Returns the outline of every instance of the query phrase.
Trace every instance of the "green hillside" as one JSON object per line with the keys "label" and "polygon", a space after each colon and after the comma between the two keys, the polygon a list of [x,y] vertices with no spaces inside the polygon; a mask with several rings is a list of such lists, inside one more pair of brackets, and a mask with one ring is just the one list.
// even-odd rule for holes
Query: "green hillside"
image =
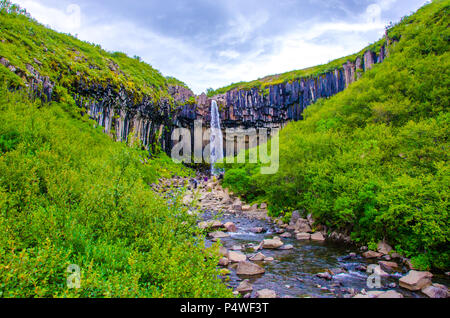
{"label": "green hillside", "polygon": [[[29,16],[25,11],[5,0],[0,0],[0,57],[6,58],[11,64],[29,75],[26,65],[29,64],[43,76],[48,76],[57,86],[56,91],[58,95],[63,95],[81,80],[87,83],[93,83],[105,86],[110,85],[116,88],[123,88],[138,101],[145,95],[157,102],[163,98],[173,100],[167,91],[169,84],[187,86],[173,77],[165,77],[159,72],[144,62],[138,57],[130,58],[123,53],[117,52],[111,53],[104,50],[98,45],[81,41],[71,35],[56,32],[43,26]],[[24,80],[0,64],[0,73],[7,77],[11,83],[17,86],[25,85]]]}
{"label": "green hillside", "polygon": [[312,214],[331,230],[347,231],[355,241],[371,245],[384,239],[394,245],[397,252],[412,258],[415,265],[421,268],[431,267],[446,269],[450,268],[449,233],[449,199],[450,169],[448,164],[450,115],[448,111],[450,79],[449,26],[450,0],[437,0],[419,10],[416,14],[405,18],[389,32],[389,36],[400,40],[390,51],[390,57],[367,73],[343,92],[327,100],[320,100],[306,110],[306,120],[289,124],[280,134],[280,171],[273,175],[260,175],[259,165],[228,165],[224,183],[250,201],[268,201],[272,215],[289,217],[293,209]]}

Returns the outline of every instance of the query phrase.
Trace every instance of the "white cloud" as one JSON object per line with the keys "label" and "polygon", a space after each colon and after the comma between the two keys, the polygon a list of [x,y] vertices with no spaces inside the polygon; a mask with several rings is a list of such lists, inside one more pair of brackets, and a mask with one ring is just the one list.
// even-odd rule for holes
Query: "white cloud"
{"label": "white cloud", "polygon": [[[383,20],[384,13],[391,10],[400,0],[374,0],[361,15],[352,18],[351,22],[342,19],[338,21],[324,21],[324,18],[316,17],[289,27],[284,33],[262,35],[258,30],[271,22],[271,14],[260,7],[244,14],[236,9],[236,2],[224,2],[229,6],[228,10],[232,13],[225,30],[211,44],[185,40],[181,37],[166,36],[130,20],[117,19],[107,23],[89,19],[80,12],[78,6],[61,7],[57,8],[43,5],[41,0],[15,0],[24,7],[39,21],[63,32],[77,33],[80,39],[100,44],[107,50],[125,52],[131,56],[138,55],[166,75],[174,76],[185,82],[198,94],[210,87],[217,88],[235,82],[252,80],[266,76],[326,63],[331,60],[357,52],[369,43],[381,37],[388,22]],[[338,7],[342,6],[342,2],[333,0],[326,3]],[[218,51],[210,50],[213,46],[222,47]],[[237,49],[244,45],[247,51]]]}
{"label": "white cloud", "polygon": [[14,0],[14,2],[18,4],[22,7],[26,8],[29,13],[42,24],[47,25],[59,31],[69,33],[75,33],[81,26],[81,10],[79,6],[75,4],[71,4],[67,6],[64,10],[45,6],[34,0]]}

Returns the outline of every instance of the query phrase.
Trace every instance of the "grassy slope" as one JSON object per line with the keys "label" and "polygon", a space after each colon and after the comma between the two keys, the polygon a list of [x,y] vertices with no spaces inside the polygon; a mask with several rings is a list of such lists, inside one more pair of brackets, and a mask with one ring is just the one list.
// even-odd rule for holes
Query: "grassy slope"
{"label": "grassy slope", "polygon": [[[44,106],[38,101],[32,104],[27,97],[0,88],[0,196],[0,297],[223,297],[231,295],[217,277],[217,257],[205,258],[203,237],[196,229],[196,219],[189,216],[178,199],[170,206],[147,186],[161,177],[169,177],[173,174],[184,175],[188,173],[164,155],[150,159],[145,151],[114,142],[92,123],[74,119],[67,112],[67,106],[56,103]],[[82,271],[81,290],[69,290],[66,286],[68,264],[78,264]]]}
{"label": "grassy slope", "polygon": [[[79,79],[89,82],[126,88],[129,92],[135,94],[137,101],[145,94],[155,101],[165,98],[171,99],[167,92],[168,84],[186,85],[174,78],[170,77],[165,78],[161,73],[142,61],[138,58],[130,58],[121,52],[110,53],[103,50],[100,46],[81,41],[71,35],[59,33],[45,27],[24,14],[6,13],[11,10],[11,6],[3,0],[0,3],[0,57],[5,57],[15,66],[26,71],[26,64],[30,64],[44,76],[48,76],[62,88],[68,88]],[[0,64],[0,72],[8,76],[12,82],[18,85],[23,85],[23,81],[18,76],[14,76],[4,66]],[[120,66],[117,72],[115,69],[116,65]],[[42,65],[35,63],[36,58]]]}
{"label": "grassy slope", "polygon": [[323,224],[330,228],[350,231],[355,240],[370,246],[382,239],[388,240],[400,253],[413,258],[414,263],[421,268],[432,267],[450,269],[448,200],[449,196],[450,173],[448,162],[449,144],[448,140],[450,116],[448,112],[450,75],[449,30],[449,0],[440,0],[426,6],[391,30],[390,37],[402,38],[384,63],[376,66],[345,91],[328,100],[320,100],[306,111],[306,120],[289,124],[280,134],[280,171],[274,175],[260,175],[258,167],[253,165],[228,165],[224,183],[250,200],[267,200],[273,215],[284,215],[287,219],[295,208],[312,213]]}
{"label": "grassy slope", "polygon": [[[0,75],[0,233],[0,297],[231,297],[231,293],[217,277],[217,258],[204,248],[202,233],[198,232],[195,218],[188,216],[186,209],[180,202],[181,188],[170,204],[148,187],[160,178],[175,175],[189,175],[190,172],[175,164],[164,154],[150,158],[140,147],[113,142],[95,123],[80,116],[73,101],[45,104],[40,101],[33,102],[20,92],[12,93],[5,88],[12,83],[23,85],[23,81],[1,65]],[[175,78],[166,79],[148,65],[118,53],[110,54],[95,46],[45,28],[22,15],[7,14],[3,11],[0,15],[0,46],[0,56],[6,57],[17,67],[25,69],[25,63],[31,63],[44,75],[48,75],[55,81],[61,72],[60,89],[69,86],[79,72],[85,77],[97,82],[113,82],[152,96],[156,99],[166,96],[167,83],[180,83]],[[81,289],[67,289],[67,268],[72,263],[81,267]],[[117,76],[107,68],[110,60],[118,64],[125,75]],[[39,68],[33,61],[34,57],[43,63]],[[86,58],[80,61],[76,56]]]}

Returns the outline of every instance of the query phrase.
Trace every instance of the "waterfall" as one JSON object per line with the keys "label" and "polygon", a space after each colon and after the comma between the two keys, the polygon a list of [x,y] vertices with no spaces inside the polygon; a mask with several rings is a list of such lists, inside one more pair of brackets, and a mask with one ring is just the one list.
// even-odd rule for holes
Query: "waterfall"
{"label": "waterfall", "polygon": [[211,174],[215,176],[219,175],[222,171],[214,166],[218,162],[222,161],[224,156],[223,151],[223,137],[220,124],[220,115],[218,109],[217,102],[213,99],[211,106],[211,125],[210,148],[210,156],[211,170]]}

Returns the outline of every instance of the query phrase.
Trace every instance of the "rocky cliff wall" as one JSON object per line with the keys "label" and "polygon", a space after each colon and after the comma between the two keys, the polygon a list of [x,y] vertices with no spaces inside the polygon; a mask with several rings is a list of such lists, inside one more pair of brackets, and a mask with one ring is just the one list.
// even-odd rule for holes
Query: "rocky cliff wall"
{"label": "rocky cliff wall", "polygon": [[182,125],[186,125],[195,120],[203,120],[207,125],[210,121],[210,106],[212,100],[216,100],[219,106],[223,127],[250,127],[255,128],[262,127],[267,128],[284,126],[288,121],[297,121],[302,119],[304,110],[320,98],[329,98],[344,90],[351,84],[360,78],[363,72],[370,70],[375,64],[383,62],[386,57],[387,48],[383,45],[379,53],[367,51],[353,62],[349,61],[339,68],[315,77],[304,78],[290,82],[270,86],[265,91],[255,88],[248,90],[240,90],[236,89],[229,91],[225,94],[209,98],[204,94],[196,98],[197,105],[187,105],[180,109],[177,118]]}

